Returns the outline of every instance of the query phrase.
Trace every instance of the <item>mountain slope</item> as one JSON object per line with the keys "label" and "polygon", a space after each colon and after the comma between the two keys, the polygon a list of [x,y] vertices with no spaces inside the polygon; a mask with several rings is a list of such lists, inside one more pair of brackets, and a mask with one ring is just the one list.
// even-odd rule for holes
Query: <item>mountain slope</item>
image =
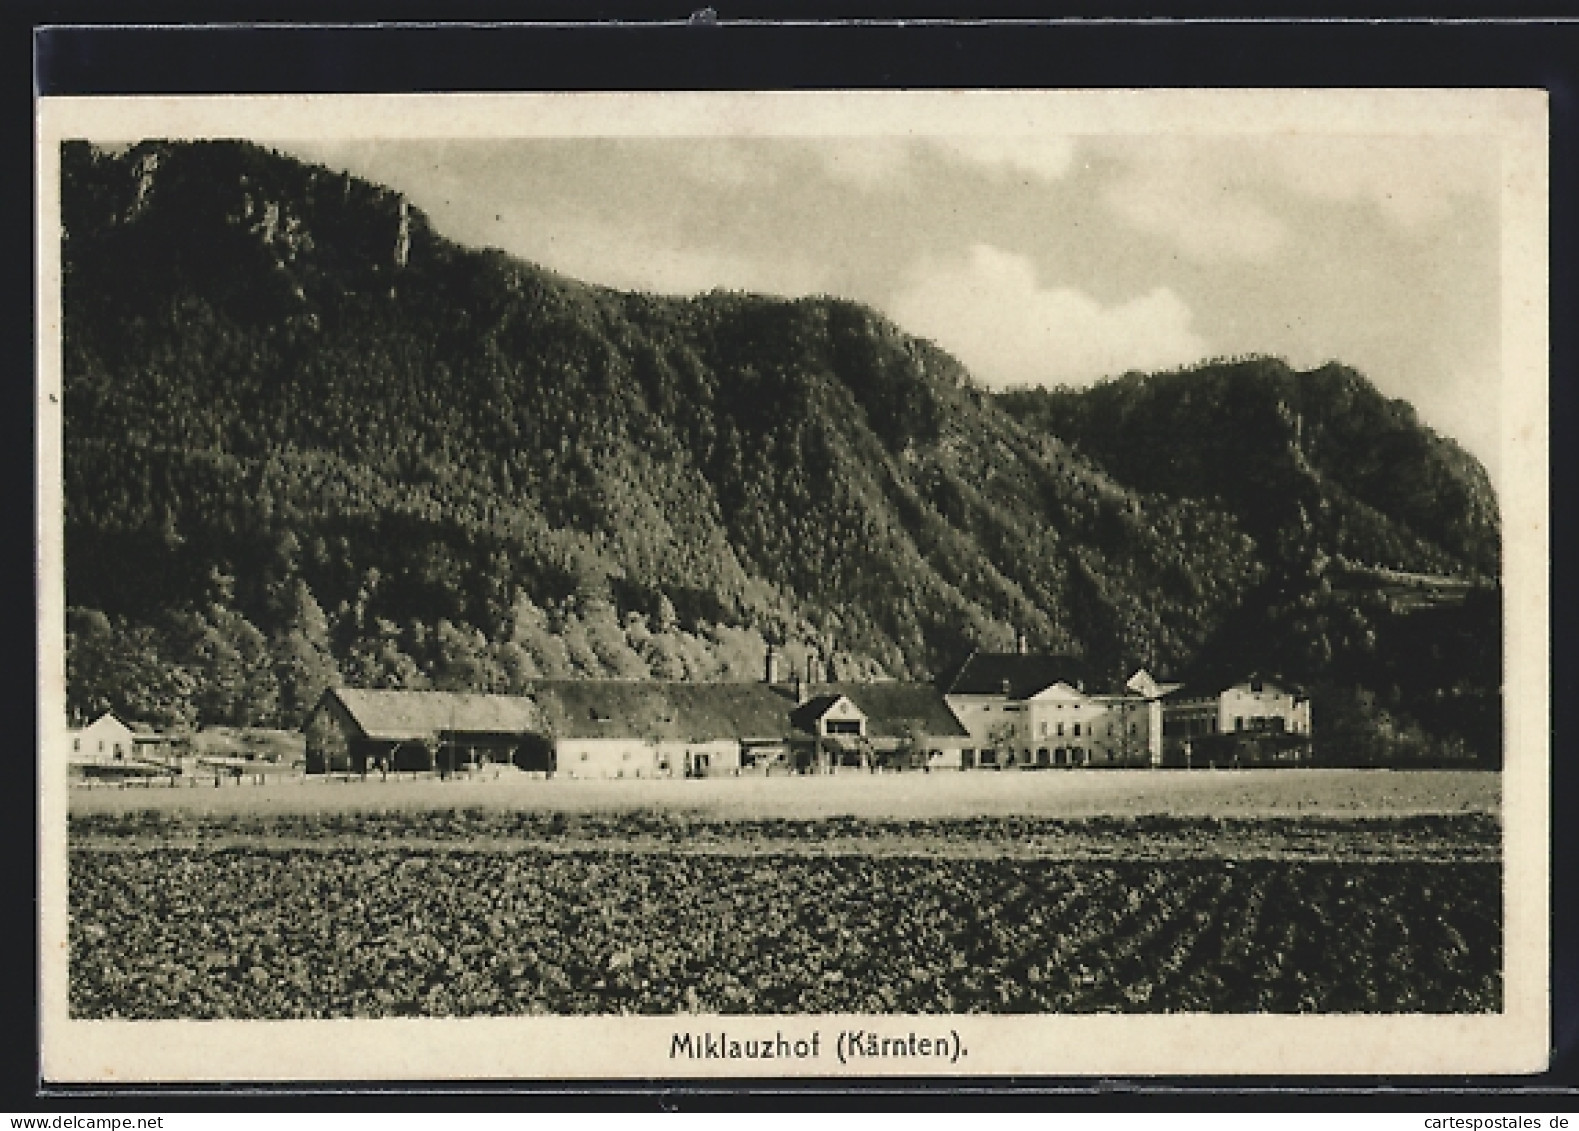
{"label": "mountain slope", "polygon": [[[953,359],[861,306],[833,299],[785,301],[721,292],[681,301],[577,284],[496,251],[467,250],[442,238],[396,193],[242,143],[146,143],[118,153],[70,143],[63,149],[66,529],[70,705],[80,713],[111,705],[145,719],[292,723],[326,683],[509,689],[536,677],[752,678],[767,640],[835,677],[931,676],[977,647],[1004,648],[1022,631],[1034,647],[1082,653],[1098,672],[1185,667],[1283,568],[1277,536],[1288,493],[1272,482],[1236,495],[1172,490],[1163,453],[1131,450],[1061,402],[1059,423],[981,393]],[[1320,477],[1295,496],[1307,507],[1336,506],[1347,525],[1311,537],[1373,564],[1484,572],[1487,517],[1448,498],[1430,523],[1383,490],[1390,473],[1416,456],[1401,425],[1399,448],[1369,475]]]}
{"label": "mountain slope", "polygon": [[1205,499],[1228,509],[1261,543],[1301,528],[1330,550],[1377,567],[1491,577],[1498,575],[1498,519],[1495,497],[1483,468],[1457,445],[1422,427],[1408,404],[1385,398],[1360,374],[1337,364],[1299,373],[1277,359],[1258,358],[1148,376],[1133,374],[1081,391],[1026,390],[1003,395],[1002,406],[1030,429],[1062,437],[1127,485],[1173,498]]}

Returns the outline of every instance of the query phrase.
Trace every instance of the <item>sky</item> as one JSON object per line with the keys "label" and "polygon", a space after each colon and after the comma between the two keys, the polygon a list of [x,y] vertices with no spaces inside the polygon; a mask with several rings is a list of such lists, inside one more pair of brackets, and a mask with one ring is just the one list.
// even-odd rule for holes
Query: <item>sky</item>
{"label": "sky", "polygon": [[1386,394],[1412,402],[1425,424],[1461,443],[1498,477],[1501,340],[1500,152],[1491,138],[1460,135],[1353,136],[1291,133],[1255,135],[778,137],[606,137],[450,140],[315,140],[276,147],[397,189],[425,212],[439,232],[465,245],[498,248],[584,281],[680,296],[723,288],[786,296],[835,295],[867,303],[954,354],[985,387],[1084,386],[1129,370],[1169,369],[1216,357],[1272,354],[1302,369],[1336,359],[1361,371]]}

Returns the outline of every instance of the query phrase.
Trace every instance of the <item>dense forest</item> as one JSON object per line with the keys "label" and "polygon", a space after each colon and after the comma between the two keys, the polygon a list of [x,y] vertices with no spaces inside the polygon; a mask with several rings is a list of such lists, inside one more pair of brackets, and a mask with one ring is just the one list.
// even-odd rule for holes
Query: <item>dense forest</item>
{"label": "dense forest", "polygon": [[[325,685],[515,690],[537,677],[755,678],[770,640],[796,669],[841,679],[936,676],[977,648],[1007,648],[1021,632],[1034,648],[1077,653],[1110,678],[1143,664],[1166,675],[1254,669],[1306,682],[1338,731],[1379,749],[1490,754],[1497,747],[1498,518],[1483,470],[1356,374],[1336,366],[1305,374],[1263,358],[1111,382],[1090,390],[988,394],[951,357],[867,308],[831,297],[788,301],[721,291],[686,300],[612,291],[445,240],[397,193],[245,143],[148,143],[112,151],[69,142],[62,151],[66,569],[69,709],[80,718],[106,708],[158,725],[296,725]],[[1458,599],[1399,611],[1377,570],[1443,575],[1464,583]]]}

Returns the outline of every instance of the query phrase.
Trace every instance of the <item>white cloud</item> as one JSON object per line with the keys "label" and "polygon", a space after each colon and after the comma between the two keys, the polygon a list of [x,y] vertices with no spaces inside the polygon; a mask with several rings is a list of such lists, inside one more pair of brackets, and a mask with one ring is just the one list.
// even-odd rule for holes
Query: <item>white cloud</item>
{"label": "white cloud", "polygon": [[1450,218],[1456,195],[1495,196],[1495,155],[1476,139],[1449,139],[1343,136],[1302,136],[1259,139],[1156,137],[1105,143],[1102,148],[1118,158],[1122,171],[1103,193],[1104,204],[1134,228],[1167,238],[1190,257],[1206,261],[1267,259],[1298,236],[1312,201],[1373,205],[1397,231],[1418,235]]}
{"label": "white cloud", "polygon": [[1157,138],[1126,152],[1128,169],[1104,193],[1104,203],[1133,227],[1169,239],[1192,257],[1203,260],[1255,260],[1267,258],[1285,242],[1288,233],[1283,223],[1268,212],[1247,186],[1242,163],[1225,160],[1220,146],[1181,139]]}
{"label": "white cloud", "polygon": [[1191,311],[1169,288],[1159,288],[1116,305],[1105,306],[1080,290],[1067,287],[1041,288],[1030,259],[978,243],[963,261],[923,263],[887,308],[905,329],[933,340],[956,355],[981,382],[994,387],[1023,384],[1084,383],[1132,369],[1151,370],[1189,363],[1208,354],[1207,344],[1191,330]]}
{"label": "white cloud", "polygon": [[908,176],[910,164],[910,143],[903,139],[882,137],[827,140],[815,143],[814,149],[820,159],[823,171],[830,179],[868,191],[903,180]]}
{"label": "white cloud", "polygon": [[1044,180],[1057,180],[1067,173],[1073,163],[1074,145],[1071,138],[1031,135],[979,135],[931,139],[931,144],[956,161],[980,167],[996,180],[1017,176],[1029,176]]}
{"label": "white cloud", "polygon": [[1388,217],[1406,229],[1415,230],[1449,217],[1454,195],[1495,192],[1495,182],[1490,174],[1497,168],[1482,148],[1469,141],[1383,137],[1321,137],[1292,140],[1272,148],[1272,165],[1286,186],[1307,196],[1337,201],[1371,200]]}
{"label": "white cloud", "polygon": [[698,140],[685,153],[679,163],[679,170],[690,179],[705,185],[734,189],[771,184],[778,180],[778,167],[766,160],[760,148],[748,148],[726,141]]}

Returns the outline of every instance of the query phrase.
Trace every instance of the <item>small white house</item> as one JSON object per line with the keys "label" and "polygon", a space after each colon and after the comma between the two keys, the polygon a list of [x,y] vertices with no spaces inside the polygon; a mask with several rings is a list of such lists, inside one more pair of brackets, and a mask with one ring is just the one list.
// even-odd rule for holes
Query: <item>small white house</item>
{"label": "small white house", "polygon": [[1228,687],[1219,695],[1219,729],[1224,732],[1272,732],[1308,736],[1311,732],[1310,702],[1308,698],[1270,680],[1254,677]]}
{"label": "small white house", "polygon": [[68,764],[88,766],[112,765],[135,759],[136,737],[133,731],[110,712],[106,712],[85,727],[68,729]]}
{"label": "small white house", "polygon": [[[1166,754],[1169,763],[1189,765],[1192,757],[1235,735],[1254,740],[1269,739],[1278,744],[1285,739],[1309,739],[1312,734],[1311,700],[1295,688],[1254,675],[1225,687],[1218,683],[1184,688],[1164,700],[1164,726]],[[1298,743],[1282,748],[1296,761],[1301,755]]]}

